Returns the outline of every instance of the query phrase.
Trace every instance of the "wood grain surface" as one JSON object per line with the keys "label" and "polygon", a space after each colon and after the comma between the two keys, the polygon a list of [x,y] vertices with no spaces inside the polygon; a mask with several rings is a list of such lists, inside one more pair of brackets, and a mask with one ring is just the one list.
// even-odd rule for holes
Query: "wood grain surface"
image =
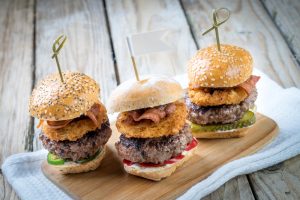
{"label": "wood grain surface", "polygon": [[212,25],[212,21],[211,12],[213,8],[226,7],[231,11],[231,17],[226,23],[221,26],[220,31],[220,37],[221,43],[226,43],[238,45],[250,51],[254,60],[254,66],[269,75],[271,78],[285,87],[295,86],[300,87],[300,70],[295,59],[286,42],[268,14],[258,0],[234,0],[230,1],[222,0],[211,1],[207,0],[183,0],[183,6],[190,22],[192,31],[196,39],[199,48],[205,47],[211,44],[215,43],[215,34],[212,32],[202,37],[202,32]]}
{"label": "wood grain surface", "polygon": [[300,191],[299,187],[300,183],[300,171],[299,173],[300,165],[300,156],[296,157],[282,163],[261,171],[255,173],[250,175],[250,179],[252,183],[256,193],[258,199],[300,199]]}
{"label": "wood grain surface", "polygon": [[[0,4],[0,83],[0,166],[5,158],[12,154],[22,152],[27,150],[31,150],[30,141],[32,140],[31,133],[30,117],[29,117],[27,108],[29,96],[32,88],[33,46],[33,0],[28,1],[20,0],[11,1],[9,0],[2,0]],[[12,190],[8,183],[3,178],[2,174],[0,174],[0,199],[12,199],[16,198],[16,194]]]}
{"label": "wood grain surface", "polygon": [[226,183],[218,189],[205,197],[203,200],[253,200],[255,199],[246,176],[244,174],[243,176],[239,176],[233,179],[232,179]]}
{"label": "wood grain surface", "polygon": [[61,175],[58,170],[48,165],[45,161],[42,167],[44,174],[59,187],[71,195],[80,199],[170,199],[174,199],[183,193],[194,184],[202,180],[229,161],[234,160],[253,153],[257,151],[270,142],[275,138],[278,132],[278,127],[274,121],[262,115],[258,114],[256,123],[246,131],[245,137],[222,140],[218,139],[212,140],[208,139],[199,140],[199,146],[194,155],[173,174],[169,177],[159,182],[152,181],[127,174],[123,169],[123,165],[117,154],[115,147],[115,142],[119,140],[119,134],[114,125],[114,122],[111,123],[113,127],[113,132],[112,136],[107,144],[108,148],[108,154],[99,168],[93,172],[78,174]]}
{"label": "wood grain surface", "polygon": [[273,20],[283,35],[285,39],[285,40],[293,52],[294,56],[294,60],[295,58],[300,64],[300,36],[299,38],[300,32],[300,4],[298,0],[262,0],[262,2]]}
{"label": "wood grain surface", "polygon": [[169,36],[171,41],[175,41],[177,43],[171,43],[173,50],[169,52],[158,53],[140,56],[136,58],[138,69],[140,75],[155,74],[162,74],[172,76],[184,73],[186,69],[186,61],[196,52],[196,47],[191,35],[190,30],[179,2],[171,0],[155,0],[151,1],[143,0],[136,1],[132,0],[116,1],[107,0],[106,3],[109,20],[118,69],[121,82],[134,77],[134,73],[128,51],[127,49],[125,37],[130,34],[150,31],[170,29],[173,31]]}

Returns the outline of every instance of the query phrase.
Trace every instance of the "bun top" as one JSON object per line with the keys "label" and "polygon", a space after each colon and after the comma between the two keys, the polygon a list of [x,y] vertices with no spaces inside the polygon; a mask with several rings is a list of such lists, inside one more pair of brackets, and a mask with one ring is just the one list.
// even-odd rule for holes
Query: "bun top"
{"label": "bun top", "polygon": [[109,101],[108,108],[108,112],[112,113],[117,112],[122,112],[140,109],[144,108],[153,107],[166,104],[176,101],[179,99],[183,98],[183,90],[179,83],[173,79],[165,77],[150,77],[140,81],[131,80],[124,82],[115,89],[111,94]]}
{"label": "bun top", "polygon": [[82,73],[76,72],[63,72],[64,83],[61,82],[60,76],[58,73],[49,75],[39,82],[33,91],[30,99],[29,106],[29,111],[31,115],[40,119],[45,120],[55,121],[73,119],[78,117],[83,114],[91,108],[95,102],[99,102],[99,96],[100,90],[98,85],[93,79],[86,75]]}
{"label": "bun top", "polygon": [[208,87],[213,88],[228,87],[232,87],[236,86],[245,81],[251,76],[253,68],[253,61],[252,57],[249,52],[242,48],[236,46],[230,45],[221,45],[221,51],[222,52],[218,51],[217,44],[200,50],[192,57],[188,64],[188,68],[189,86],[191,88]]}

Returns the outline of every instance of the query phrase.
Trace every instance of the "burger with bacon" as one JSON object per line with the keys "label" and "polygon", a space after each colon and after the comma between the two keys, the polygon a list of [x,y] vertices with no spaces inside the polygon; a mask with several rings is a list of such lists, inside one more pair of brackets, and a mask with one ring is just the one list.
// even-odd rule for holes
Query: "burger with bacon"
{"label": "burger with bacon", "polygon": [[96,169],[100,164],[105,154],[105,146],[111,135],[111,131],[106,111],[106,109],[99,99],[100,88],[94,80],[82,73],[74,72],[63,73],[64,82],[61,81],[59,74],[53,74],[40,81],[32,93],[29,106],[30,114],[40,120],[38,127],[42,129],[39,137],[43,145],[49,152],[47,158],[48,164],[60,170],[62,174],[84,172]]}
{"label": "burger with bacon", "polygon": [[115,145],[118,153],[123,162],[124,168],[128,173],[138,176],[157,181],[169,176],[183,163],[191,157],[197,146],[197,141],[192,136],[189,125],[186,123],[187,111],[185,104],[183,100],[184,93],[179,83],[172,79],[164,77],[152,77],[139,81],[128,81],[123,83],[113,91],[110,97],[108,108],[110,112],[120,112],[116,122],[116,127],[121,134],[120,139]]}
{"label": "burger with bacon", "polygon": [[199,50],[191,59],[188,64],[189,87],[185,98],[188,109],[188,118],[194,136],[198,138],[222,138],[241,137],[246,133],[246,129],[255,123],[255,114],[254,109],[257,96],[256,84],[260,77],[252,75],[253,65],[253,60],[249,52],[242,48],[231,45],[221,45],[221,52],[215,45]]}

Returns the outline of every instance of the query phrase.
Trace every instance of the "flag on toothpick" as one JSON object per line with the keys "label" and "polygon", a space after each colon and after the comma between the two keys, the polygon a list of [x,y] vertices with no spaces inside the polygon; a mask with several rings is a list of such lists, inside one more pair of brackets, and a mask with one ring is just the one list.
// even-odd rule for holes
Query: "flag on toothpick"
{"label": "flag on toothpick", "polygon": [[165,51],[169,51],[173,49],[171,45],[167,43],[169,35],[172,32],[169,30],[161,30],[159,31],[155,31],[136,34],[131,35],[126,38],[127,43],[129,51],[131,57],[132,65],[135,73],[136,81],[140,81],[137,64],[136,64],[135,60],[135,56]]}
{"label": "flag on toothpick", "polygon": [[169,51],[173,49],[172,45],[169,41],[171,36],[172,30],[158,30],[160,31],[145,32],[143,33],[133,34],[129,36],[129,40],[131,44],[133,56],[138,56],[146,54],[156,53],[158,52]]}

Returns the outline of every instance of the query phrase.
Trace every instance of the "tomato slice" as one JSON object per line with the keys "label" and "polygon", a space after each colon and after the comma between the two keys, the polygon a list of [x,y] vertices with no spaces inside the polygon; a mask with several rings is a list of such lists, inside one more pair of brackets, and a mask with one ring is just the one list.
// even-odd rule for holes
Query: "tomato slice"
{"label": "tomato slice", "polygon": [[190,142],[187,146],[185,150],[188,151],[189,151],[197,146],[198,142],[194,137],[192,141],[193,142]]}

